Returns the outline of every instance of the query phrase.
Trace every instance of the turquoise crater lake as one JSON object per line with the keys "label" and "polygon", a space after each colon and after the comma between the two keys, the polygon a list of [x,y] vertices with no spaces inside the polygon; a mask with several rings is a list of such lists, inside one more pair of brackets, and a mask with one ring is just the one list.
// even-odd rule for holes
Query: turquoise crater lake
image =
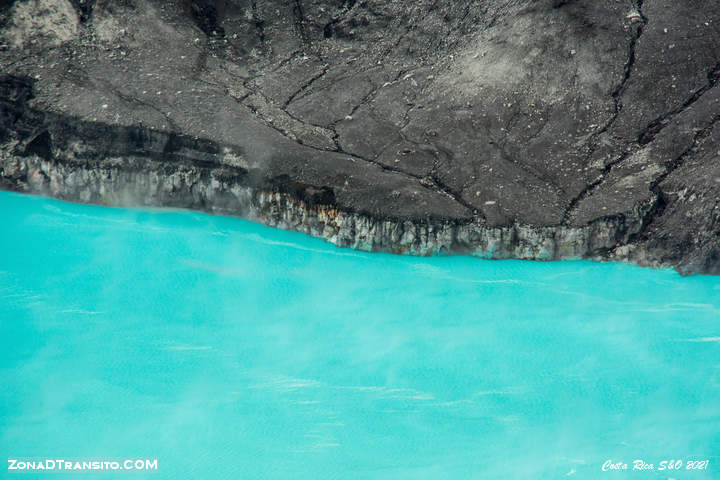
{"label": "turquoise crater lake", "polygon": [[[304,235],[271,229],[242,220],[188,212],[117,209],[71,204],[35,197],[0,192],[0,384],[0,451],[6,458],[158,458],[158,472],[141,474],[83,473],[81,478],[312,479],[388,479],[717,478],[720,474],[720,277],[682,277],[672,271],[585,262],[490,261],[467,257],[414,258],[343,250]],[[657,471],[661,460],[710,460],[706,471]],[[654,465],[654,472],[601,472],[605,461],[630,463],[637,458]]]}

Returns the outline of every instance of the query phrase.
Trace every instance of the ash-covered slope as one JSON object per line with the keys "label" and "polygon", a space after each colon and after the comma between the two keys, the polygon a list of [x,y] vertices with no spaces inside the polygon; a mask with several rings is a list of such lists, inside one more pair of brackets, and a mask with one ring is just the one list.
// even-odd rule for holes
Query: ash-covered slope
{"label": "ash-covered slope", "polygon": [[673,266],[684,272],[720,273],[720,5],[714,0],[671,1],[517,0],[293,0],[156,1],[30,0],[0,3],[0,186],[95,203],[181,206],[243,216],[281,227],[303,231],[355,248],[409,253],[460,252],[500,258],[594,258]]}

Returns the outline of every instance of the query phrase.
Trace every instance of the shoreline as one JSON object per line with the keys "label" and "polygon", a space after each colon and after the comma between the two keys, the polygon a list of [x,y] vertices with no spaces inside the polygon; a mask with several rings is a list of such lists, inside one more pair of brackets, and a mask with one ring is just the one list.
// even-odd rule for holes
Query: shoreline
{"label": "shoreline", "polygon": [[272,188],[254,187],[223,176],[222,171],[186,165],[169,172],[170,165],[166,162],[149,161],[145,170],[127,170],[122,167],[135,162],[115,159],[100,160],[94,170],[73,162],[63,163],[41,159],[37,156],[15,157],[0,159],[2,190],[39,195],[66,201],[103,206],[176,208],[247,219],[270,227],[303,233],[341,247],[362,251],[418,256],[447,255],[467,255],[489,259],[516,259],[542,261],[575,260],[616,261],[656,268],[674,267],[650,259],[636,248],[635,237],[643,228],[643,220],[653,203],[629,222],[624,216],[604,218],[581,227],[555,226],[538,227],[522,225],[507,227],[489,227],[477,219],[464,222],[429,218],[374,218],[366,213],[345,211],[301,190],[292,191],[279,185]]}

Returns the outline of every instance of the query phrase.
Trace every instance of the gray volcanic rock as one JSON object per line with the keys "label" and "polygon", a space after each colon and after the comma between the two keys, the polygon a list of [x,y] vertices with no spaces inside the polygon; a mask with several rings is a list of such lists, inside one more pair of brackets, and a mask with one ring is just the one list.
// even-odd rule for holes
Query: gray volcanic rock
{"label": "gray volcanic rock", "polygon": [[92,203],[179,206],[241,216],[323,237],[341,246],[415,254],[458,252],[497,258],[596,258],[674,267],[684,273],[720,273],[720,5],[715,0],[671,1],[515,0],[216,0],[30,0],[0,2],[0,187]]}

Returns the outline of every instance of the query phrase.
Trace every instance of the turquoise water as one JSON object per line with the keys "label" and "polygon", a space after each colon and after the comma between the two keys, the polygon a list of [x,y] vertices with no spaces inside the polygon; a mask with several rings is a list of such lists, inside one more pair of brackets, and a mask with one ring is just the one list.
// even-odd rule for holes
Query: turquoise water
{"label": "turquoise water", "polygon": [[[383,479],[718,478],[720,474],[720,277],[683,277],[673,273],[613,263],[489,261],[466,257],[412,258],[339,249],[303,235],[271,229],[241,220],[188,212],[112,209],[0,192],[3,221],[0,242],[0,452],[7,457],[123,459],[158,458],[158,471],[128,478],[269,479]],[[711,460],[707,471],[657,471],[661,460]],[[654,464],[655,472],[601,472],[606,460],[631,464],[635,458]],[[87,472],[80,478],[119,478],[127,475]]]}

